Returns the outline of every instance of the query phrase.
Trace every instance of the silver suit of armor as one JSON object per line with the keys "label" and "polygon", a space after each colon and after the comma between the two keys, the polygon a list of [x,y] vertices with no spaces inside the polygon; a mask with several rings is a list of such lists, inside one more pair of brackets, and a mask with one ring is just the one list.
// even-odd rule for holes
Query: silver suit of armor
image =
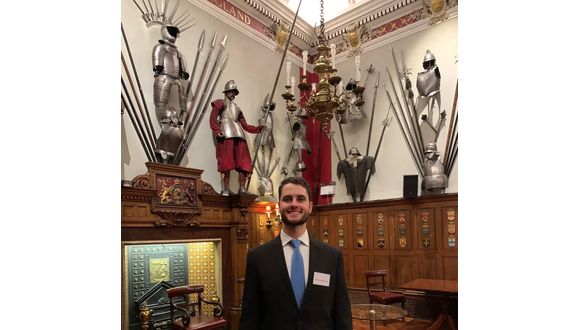
{"label": "silver suit of armor", "polygon": [[256,135],[254,146],[264,146],[270,149],[275,149],[275,143],[273,133],[273,115],[267,115],[267,111],[274,111],[276,103],[274,101],[271,106],[269,103],[269,94],[267,94],[263,102],[261,109],[262,113],[262,117],[259,119],[258,124],[263,127],[261,134]]}
{"label": "silver suit of armor", "polygon": [[305,136],[306,132],[306,127],[303,123],[301,119],[299,119],[292,124],[293,144],[293,149],[298,151],[300,157],[301,150],[307,150],[308,152],[312,152]]}
{"label": "silver suit of armor", "polygon": [[438,67],[436,65],[436,59],[434,55],[428,50],[426,50],[426,54],[423,60],[423,67],[425,71],[418,73],[416,86],[420,97],[429,97],[439,93],[440,89],[440,78],[441,78]]}
{"label": "silver suit of armor", "polygon": [[155,152],[160,155],[164,162],[173,159],[182,140],[184,134],[183,129],[179,123],[178,117],[177,113],[173,107],[167,108],[163,117],[162,116],[161,124],[162,130],[157,141],[157,148]]}
{"label": "silver suit of armor", "polygon": [[239,138],[245,140],[245,136],[241,124],[237,121],[241,113],[241,110],[234,101],[226,98],[224,101],[225,107],[220,114],[220,128],[223,133],[225,138]]}
{"label": "silver suit of armor", "polygon": [[448,178],[445,174],[444,167],[439,158],[439,154],[435,143],[428,143],[426,147],[425,152],[426,157],[424,165],[424,171],[425,175],[423,179],[422,186],[422,190],[445,189],[448,185]]}

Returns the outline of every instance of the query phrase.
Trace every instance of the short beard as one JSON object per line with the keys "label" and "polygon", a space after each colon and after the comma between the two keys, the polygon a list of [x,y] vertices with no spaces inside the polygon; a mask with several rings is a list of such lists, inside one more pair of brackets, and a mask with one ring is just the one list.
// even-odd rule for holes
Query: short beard
{"label": "short beard", "polygon": [[296,222],[290,222],[286,217],[284,212],[281,213],[282,222],[286,225],[294,227],[299,226],[304,224],[308,221],[309,217],[309,214],[305,213],[300,221]]}

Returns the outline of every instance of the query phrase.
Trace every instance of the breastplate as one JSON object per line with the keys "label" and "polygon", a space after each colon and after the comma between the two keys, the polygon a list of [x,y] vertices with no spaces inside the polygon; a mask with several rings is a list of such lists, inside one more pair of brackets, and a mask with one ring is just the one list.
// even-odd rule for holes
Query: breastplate
{"label": "breastplate", "polygon": [[226,100],[225,101],[226,108],[221,111],[220,116],[220,127],[223,133],[226,138],[240,138],[246,140],[241,125],[238,121],[241,111],[237,105],[233,102]]}
{"label": "breastplate", "polygon": [[174,78],[179,79],[181,70],[180,66],[179,55],[177,49],[168,45],[163,45],[165,52],[163,55],[163,74],[166,74]]}
{"label": "breastplate", "polygon": [[437,77],[435,72],[436,66],[426,71],[418,73],[417,78],[417,82],[416,86],[420,96],[427,97],[431,96],[439,92],[440,88],[440,78]]}

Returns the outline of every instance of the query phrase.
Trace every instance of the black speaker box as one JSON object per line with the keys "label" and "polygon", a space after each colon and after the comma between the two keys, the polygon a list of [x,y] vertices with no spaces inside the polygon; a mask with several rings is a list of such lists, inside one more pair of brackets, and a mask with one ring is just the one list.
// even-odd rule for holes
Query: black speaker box
{"label": "black speaker box", "polygon": [[403,197],[406,198],[410,198],[417,197],[418,195],[418,175],[404,175],[404,183],[403,181],[404,186]]}

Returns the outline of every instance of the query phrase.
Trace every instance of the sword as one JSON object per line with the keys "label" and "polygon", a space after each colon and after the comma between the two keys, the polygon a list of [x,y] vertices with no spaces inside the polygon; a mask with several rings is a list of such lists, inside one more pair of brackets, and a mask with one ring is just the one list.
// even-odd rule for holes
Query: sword
{"label": "sword", "polygon": [[[288,47],[292,36],[295,24],[302,1],[300,0],[291,26],[282,57],[280,63],[277,73],[269,100],[268,104],[271,105],[273,97],[278,81],[280,74],[287,52]],[[257,148],[254,156],[252,167],[252,172],[249,173],[247,179],[245,189],[248,190],[256,160],[257,152]],[[268,118],[270,114],[270,110],[266,114],[266,123]],[[260,140],[263,133],[263,128],[260,133]]]}

